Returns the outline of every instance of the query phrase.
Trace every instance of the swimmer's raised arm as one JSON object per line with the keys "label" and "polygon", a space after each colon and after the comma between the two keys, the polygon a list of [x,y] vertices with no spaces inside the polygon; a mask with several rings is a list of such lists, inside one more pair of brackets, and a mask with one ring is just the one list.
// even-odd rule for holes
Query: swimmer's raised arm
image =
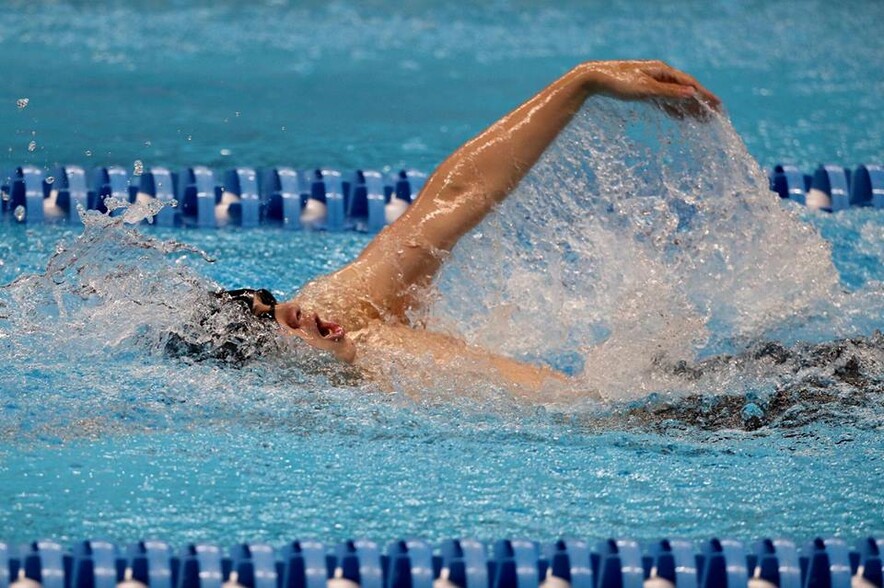
{"label": "swimmer's raised arm", "polygon": [[460,237],[476,225],[511,192],[589,97],[598,94],[625,100],[655,100],[667,108],[680,104],[699,113],[699,100],[716,109],[720,101],[692,77],[659,61],[624,61],[620,62],[587,62],[576,67],[461,147],[445,160],[429,178],[419,197],[400,218],[386,229],[368,246],[354,265],[372,273],[375,289],[374,296],[391,303],[411,285],[426,286],[438,270],[447,252],[451,250]]}

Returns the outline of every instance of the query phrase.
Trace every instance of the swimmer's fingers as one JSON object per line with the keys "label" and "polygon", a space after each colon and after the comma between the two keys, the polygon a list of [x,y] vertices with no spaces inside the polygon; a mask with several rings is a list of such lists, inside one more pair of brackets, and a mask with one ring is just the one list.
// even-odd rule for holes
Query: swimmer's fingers
{"label": "swimmer's fingers", "polygon": [[721,101],[717,96],[702,85],[691,75],[669,66],[662,62],[650,65],[643,71],[657,84],[656,88],[662,92],[667,92],[671,98],[682,98],[693,97],[703,102],[715,111],[720,109]]}
{"label": "swimmer's fingers", "polygon": [[712,111],[709,107],[694,99],[682,100],[674,100],[666,98],[656,98],[651,100],[652,103],[670,117],[677,120],[682,120],[686,118],[691,118],[703,121],[709,121]]}
{"label": "swimmer's fingers", "polygon": [[649,79],[646,83],[646,93],[643,97],[652,102],[672,118],[681,119],[688,117],[703,120],[708,119],[714,108],[698,96],[693,87],[675,83],[661,82]]}
{"label": "swimmer's fingers", "polygon": [[658,100],[654,100],[654,104],[661,110],[669,116],[674,119],[680,120],[685,118],[685,109],[667,101],[662,99]]}

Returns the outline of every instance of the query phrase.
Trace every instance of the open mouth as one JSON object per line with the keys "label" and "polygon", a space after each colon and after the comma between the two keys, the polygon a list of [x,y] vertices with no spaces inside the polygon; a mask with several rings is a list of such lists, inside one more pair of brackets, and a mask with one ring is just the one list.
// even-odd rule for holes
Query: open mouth
{"label": "open mouth", "polygon": [[344,335],[344,330],[342,326],[330,321],[324,321],[314,314],[314,319],[318,332],[322,338],[335,341],[340,340]]}

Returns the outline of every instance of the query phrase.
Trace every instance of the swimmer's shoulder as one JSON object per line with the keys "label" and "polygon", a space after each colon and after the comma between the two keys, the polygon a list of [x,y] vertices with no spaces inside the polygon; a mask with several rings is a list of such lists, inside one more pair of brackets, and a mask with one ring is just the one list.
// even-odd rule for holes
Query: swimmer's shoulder
{"label": "swimmer's shoulder", "polygon": [[340,324],[350,333],[366,328],[369,322],[380,317],[381,307],[373,298],[370,288],[359,272],[354,272],[350,265],[336,272],[316,278],[304,286],[297,296],[302,306]]}

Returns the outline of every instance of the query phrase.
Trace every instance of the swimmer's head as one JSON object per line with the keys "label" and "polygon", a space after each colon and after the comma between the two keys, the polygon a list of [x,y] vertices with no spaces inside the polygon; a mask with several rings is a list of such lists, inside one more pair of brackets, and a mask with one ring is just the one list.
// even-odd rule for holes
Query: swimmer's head
{"label": "swimmer's head", "polygon": [[194,306],[192,314],[166,337],[164,349],[168,355],[190,361],[216,361],[239,366],[281,349],[278,333],[279,327],[273,319],[276,307],[276,300],[268,290],[247,290],[243,289],[208,294]]}
{"label": "swimmer's head", "polygon": [[339,359],[348,363],[352,362],[355,356],[355,349],[351,341],[346,336],[345,330],[340,324],[322,317],[316,312],[303,309],[297,299],[278,304],[272,293],[265,289],[254,290],[250,289],[241,289],[221,292],[215,296],[224,303],[235,302],[247,309],[253,317],[274,319],[283,334],[297,337],[313,347],[333,354]]}

